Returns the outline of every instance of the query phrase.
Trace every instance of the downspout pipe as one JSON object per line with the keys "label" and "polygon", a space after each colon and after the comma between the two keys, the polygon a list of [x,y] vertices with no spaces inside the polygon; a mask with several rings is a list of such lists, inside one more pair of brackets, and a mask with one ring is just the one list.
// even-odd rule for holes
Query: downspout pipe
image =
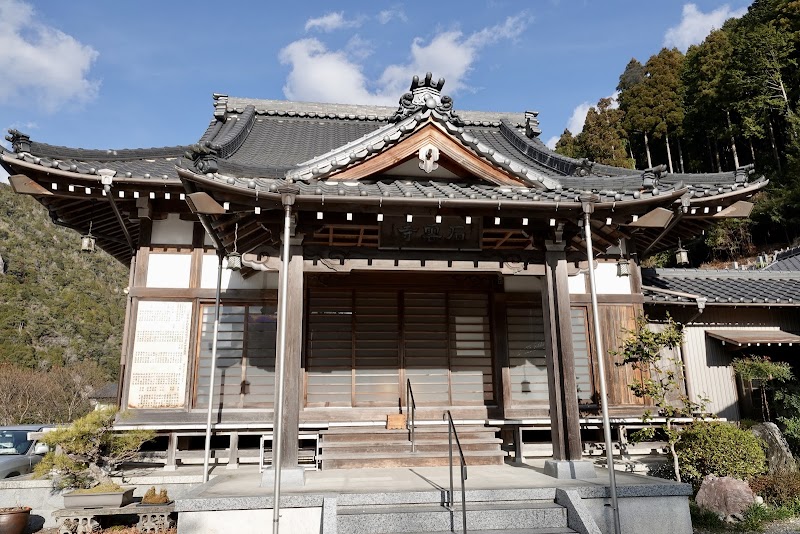
{"label": "downspout pipe", "polygon": [[584,226],[586,250],[589,269],[589,275],[591,300],[598,368],[600,392],[600,400],[607,461],[607,466],[609,473],[609,483],[615,534],[621,533],[616,480],[613,455],[611,432],[608,409],[608,400],[604,359],[605,355],[600,326],[597,292],[592,241],[592,230],[590,220],[590,215],[594,210],[594,206],[588,198],[582,203],[584,219]]}
{"label": "downspout pipe", "polygon": [[283,388],[285,377],[285,367],[287,343],[288,280],[289,274],[292,210],[296,197],[300,190],[298,186],[290,182],[282,186],[278,190],[281,195],[282,203],[284,207],[284,220],[282,256],[283,258],[280,276],[278,328],[279,332],[278,340],[279,354],[276,362],[273,437],[273,469],[274,477],[273,500],[273,534],[279,534],[281,481],[283,441]]}

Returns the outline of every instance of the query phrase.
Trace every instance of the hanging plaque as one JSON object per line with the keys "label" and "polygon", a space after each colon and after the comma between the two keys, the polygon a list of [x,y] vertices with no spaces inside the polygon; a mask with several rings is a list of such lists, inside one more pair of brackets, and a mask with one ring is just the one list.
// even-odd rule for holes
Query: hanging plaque
{"label": "hanging plaque", "polygon": [[442,216],[439,223],[436,218],[431,216],[416,216],[409,222],[405,216],[385,216],[383,221],[380,225],[380,235],[379,248],[384,249],[427,250],[480,250],[482,233],[479,217],[475,217],[467,225],[466,218],[457,216]]}
{"label": "hanging plaque", "polygon": [[190,339],[192,308],[192,302],[139,301],[131,365],[128,407],[141,409],[156,408],[180,408],[185,406],[185,398]]}

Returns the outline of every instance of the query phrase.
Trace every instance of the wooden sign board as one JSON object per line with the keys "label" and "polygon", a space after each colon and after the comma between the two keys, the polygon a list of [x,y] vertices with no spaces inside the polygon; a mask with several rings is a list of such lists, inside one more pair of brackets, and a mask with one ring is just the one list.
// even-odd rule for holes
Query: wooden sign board
{"label": "wooden sign board", "polygon": [[465,218],[458,216],[442,216],[439,223],[433,216],[414,216],[410,223],[405,216],[386,216],[380,224],[379,237],[379,249],[390,250],[467,250],[472,251],[481,250],[481,243],[482,231],[480,218],[475,216],[468,225]]}
{"label": "wooden sign board", "polygon": [[180,408],[185,406],[185,399],[189,353],[192,310],[192,302],[140,301],[138,304],[136,330],[131,360],[130,387],[128,399],[128,407],[141,409],[158,408]]}

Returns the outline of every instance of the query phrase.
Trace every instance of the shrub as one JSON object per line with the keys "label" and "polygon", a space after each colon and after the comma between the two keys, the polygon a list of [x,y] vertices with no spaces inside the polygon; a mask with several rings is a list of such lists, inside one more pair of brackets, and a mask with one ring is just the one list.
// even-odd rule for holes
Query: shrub
{"label": "shrub", "polygon": [[681,439],[675,444],[681,471],[685,476],[685,481],[691,483],[697,491],[705,475],[729,476],[741,479],[749,479],[765,471],[766,460],[762,441],[751,433],[725,422],[694,422],[681,433]]}
{"label": "shrub", "polygon": [[754,477],[750,482],[750,487],[756,494],[761,496],[768,505],[775,506],[794,506],[800,499],[800,473],[794,472],[778,472]]}

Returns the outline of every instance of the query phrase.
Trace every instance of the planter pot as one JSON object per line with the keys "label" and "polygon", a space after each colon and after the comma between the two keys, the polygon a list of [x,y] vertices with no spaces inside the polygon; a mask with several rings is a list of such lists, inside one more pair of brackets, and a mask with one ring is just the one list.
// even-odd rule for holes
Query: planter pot
{"label": "planter pot", "polygon": [[12,508],[0,508],[0,531],[4,534],[23,534],[28,524],[31,508],[27,507],[16,507]]}
{"label": "planter pot", "polygon": [[102,493],[81,493],[71,492],[63,495],[65,508],[91,508],[114,507],[122,507],[132,502],[134,488],[127,488],[120,492]]}

